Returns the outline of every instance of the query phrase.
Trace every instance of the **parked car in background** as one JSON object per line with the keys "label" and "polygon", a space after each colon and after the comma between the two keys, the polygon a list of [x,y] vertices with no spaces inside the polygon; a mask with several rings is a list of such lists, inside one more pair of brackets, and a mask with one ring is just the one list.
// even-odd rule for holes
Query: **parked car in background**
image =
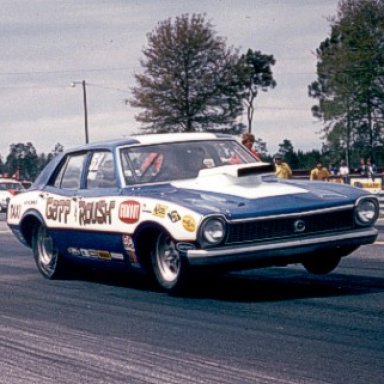
{"label": "parked car in background", "polygon": [[5,212],[7,209],[10,198],[16,194],[21,192],[24,190],[24,186],[18,181],[14,179],[8,178],[0,178],[0,212]]}
{"label": "parked car in background", "polygon": [[361,245],[373,243],[378,233],[374,225],[379,213],[378,199],[361,189],[334,183],[276,179],[273,165],[260,162],[243,146],[231,136],[202,133],[134,136],[123,140],[89,144],[63,153],[52,160],[31,187],[26,192],[11,199],[7,220],[9,226],[20,241],[32,248],[37,267],[46,278],[52,279],[66,272],[68,267],[67,260],[122,264],[146,271],[161,288],[169,292],[180,291],[203,271],[219,272],[258,267],[281,266],[301,262],[309,272],[323,274],[332,271],[343,257],[351,253]]}

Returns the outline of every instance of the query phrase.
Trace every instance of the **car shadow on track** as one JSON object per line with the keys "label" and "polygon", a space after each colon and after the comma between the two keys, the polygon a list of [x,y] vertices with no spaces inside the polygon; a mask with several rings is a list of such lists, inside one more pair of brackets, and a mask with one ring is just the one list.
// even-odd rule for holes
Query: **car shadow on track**
{"label": "car shadow on track", "polygon": [[245,274],[239,273],[231,274],[215,279],[208,284],[205,284],[190,292],[189,297],[202,298],[202,297],[225,301],[248,302],[260,302],[283,301],[299,299],[354,295],[359,295],[377,292],[384,292],[384,278],[374,278],[370,277],[335,273],[325,276],[319,276],[311,275],[303,271],[294,271],[290,270],[276,271],[272,269],[263,271],[257,270]]}
{"label": "car shadow on track", "polygon": [[[360,295],[377,292],[384,292],[384,278],[368,276],[352,275],[340,273],[333,273],[323,276],[312,275],[298,268],[268,268],[227,274],[220,276],[211,275],[196,279],[187,290],[173,296],[179,296],[190,299],[210,299],[222,301],[251,302],[262,302],[283,301],[300,299],[352,295]],[[96,284],[102,284],[136,290],[162,293],[143,273],[135,273],[124,270],[91,268],[81,268],[68,279],[87,281]]]}

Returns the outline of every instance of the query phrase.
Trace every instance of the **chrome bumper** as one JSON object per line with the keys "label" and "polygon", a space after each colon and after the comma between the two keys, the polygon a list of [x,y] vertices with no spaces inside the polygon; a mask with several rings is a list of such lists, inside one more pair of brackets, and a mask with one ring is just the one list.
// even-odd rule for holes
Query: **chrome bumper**
{"label": "chrome bumper", "polygon": [[229,246],[207,249],[192,249],[185,251],[185,255],[191,265],[197,266],[246,263],[261,262],[266,265],[273,265],[276,259],[283,260],[287,259],[288,263],[302,256],[323,250],[332,249],[339,247],[348,247],[374,243],[378,235],[378,230],[373,227],[358,230],[305,238],[284,240],[258,244],[253,243],[244,245]]}

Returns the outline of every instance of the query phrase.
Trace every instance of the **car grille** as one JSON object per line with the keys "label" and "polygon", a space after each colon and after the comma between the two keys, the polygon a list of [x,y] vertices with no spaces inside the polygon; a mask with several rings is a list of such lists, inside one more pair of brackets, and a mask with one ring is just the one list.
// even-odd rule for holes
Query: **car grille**
{"label": "car grille", "polygon": [[247,242],[259,242],[269,240],[285,238],[293,238],[309,236],[320,233],[346,230],[354,228],[354,216],[352,208],[347,210],[326,212],[303,215],[292,216],[285,218],[283,217],[268,219],[230,223],[229,228],[228,235],[226,240],[226,244],[242,243]]}

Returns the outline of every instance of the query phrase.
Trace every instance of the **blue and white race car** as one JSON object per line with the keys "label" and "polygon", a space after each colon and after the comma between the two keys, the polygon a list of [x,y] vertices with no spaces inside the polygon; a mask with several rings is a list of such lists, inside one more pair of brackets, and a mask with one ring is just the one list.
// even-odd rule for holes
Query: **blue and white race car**
{"label": "blue and white race car", "polygon": [[360,189],[335,183],[277,179],[273,174],[273,166],[257,161],[250,152],[233,137],[206,133],[170,134],[133,136],[123,140],[90,144],[68,151],[57,157],[45,168],[31,188],[11,199],[7,215],[8,225],[21,242],[32,248],[37,267],[46,278],[52,279],[64,273],[73,260],[78,259],[108,263],[116,262],[145,270],[164,291],[175,292],[183,289],[191,277],[196,277],[204,269],[221,271],[302,263],[309,272],[321,274],[328,273],[338,265],[340,258],[349,254],[362,245],[373,243],[378,233],[374,225],[379,213],[379,206],[377,198]]}

